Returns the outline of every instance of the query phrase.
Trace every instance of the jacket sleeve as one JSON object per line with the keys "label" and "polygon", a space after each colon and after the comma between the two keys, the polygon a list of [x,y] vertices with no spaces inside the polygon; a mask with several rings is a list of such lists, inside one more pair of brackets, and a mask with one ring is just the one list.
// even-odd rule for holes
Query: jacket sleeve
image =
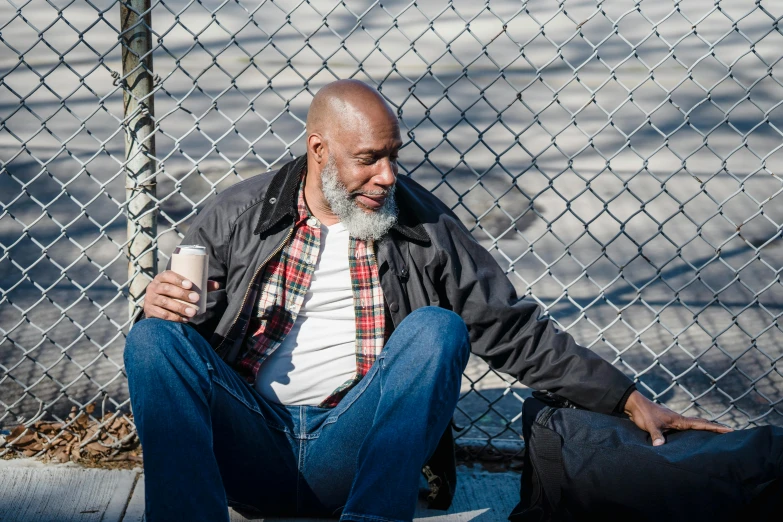
{"label": "jacket sleeve", "polygon": [[[226,275],[228,270],[225,262],[230,232],[226,218],[221,215],[218,198],[213,198],[212,203],[205,208],[195,219],[180,243],[182,245],[200,245],[205,247],[209,258],[208,273],[208,279],[216,281],[221,285],[219,290],[208,293],[206,313],[194,316],[188,323],[198,331],[205,339],[209,340],[214,332],[219,321],[227,306],[226,293]],[[170,269],[171,259],[165,268]]]}
{"label": "jacket sleeve", "polygon": [[451,212],[441,215],[440,227],[446,227],[441,241],[440,262],[442,269],[439,279],[442,294],[446,296],[452,309],[462,317],[469,331],[472,352],[486,360],[492,368],[516,377],[524,384],[532,388],[556,393],[587,409],[610,414],[627,398],[627,393],[634,383],[624,374],[591,350],[578,345],[568,333],[557,331],[550,320],[540,318],[540,307],[533,302],[518,298],[515,290],[504,272],[493,258],[473,237]]}

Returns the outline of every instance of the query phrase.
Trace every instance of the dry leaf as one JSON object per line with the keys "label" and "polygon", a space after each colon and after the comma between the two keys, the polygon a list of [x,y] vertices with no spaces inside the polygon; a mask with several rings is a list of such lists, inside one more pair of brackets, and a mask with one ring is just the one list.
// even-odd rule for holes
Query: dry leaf
{"label": "dry leaf", "polygon": [[69,452],[67,446],[60,446],[54,453],[52,457],[53,459],[63,463],[67,462],[69,459]]}
{"label": "dry leaf", "polygon": [[105,453],[109,452],[111,448],[106,447],[98,442],[91,442],[84,447],[91,453]]}
{"label": "dry leaf", "polygon": [[[135,466],[137,462],[143,462],[140,453],[140,444],[137,436],[131,436],[133,426],[131,419],[122,414],[107,412],[98,420],[88,416],[96,410],[92,403],[86,407],[84,412],[80,412],[76,407],[72,407],[66,423],[39,420],[29,427],[22,425],[14,426],[6,439],[6,447],[28,457],[41,453],[42,459],[60,462],[72,461],[92,465],[100,465],[105,462],[107,466],[115,467],[119,465]],[[91,441],[84,447],[79,446],[86,440]]]}
{"label": "dry leaf", "polygon": [[24,433],[27,428],[23,425],[19,425],[12,430],[8,438],[12,440],[20,436]]}

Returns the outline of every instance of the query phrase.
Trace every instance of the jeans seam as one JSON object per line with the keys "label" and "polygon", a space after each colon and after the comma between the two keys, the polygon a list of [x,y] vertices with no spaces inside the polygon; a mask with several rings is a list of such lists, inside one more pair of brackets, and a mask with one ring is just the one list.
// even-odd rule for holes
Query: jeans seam
{"label": "jeans seam", "polygon": [[304,427],[306,419],[305,420],[304,408],[299,408],[299,414],[300,426],[298,442],[299,446],[299,453],[297,461],[297,472],[296,495],[296,508],[298,514],[301,508],[301,483],[303,479],[303,467],[306,449],[305,441],[301,436],[305,428]]}
{"label": "jeans seam", "polygon": [[400,519],[394,519],[390,518],[371,515],[364,515],[356,513],[347,512],[343,512],[340,519],[341,521],[346,519],[343,517],[350,517],[356,519],[360,521],[379,522],[407,522]]}
{"label": "jeans seam", "polygon": [[287,433],[288,433],[287,428],[268,421],[262,412],[258,409],[254,407],[236,393],[226,384],[220,379],[212,374],[211,379],[214,384],[218,385],[238,401],[250,410],[263,418],[268,427]]}
{"label": "jeans seam", "polygon": [[[350,402],[347,402],[341,412],[332,417],[328,417],[315,433],[320,433],[321,429],[328,425],[336,422],[342,414],[346,412],[359,398],[365,390],[355,395]],[[369,386],[380,370],[376,368],[371,376],[369,373],[363,377],[359,384],[363,384],[365,389]],[[378,360],[383,359],[380,356]],[[369,375],[369,381],[367,379]],[[367,383],[363,381],[367,380]]]}

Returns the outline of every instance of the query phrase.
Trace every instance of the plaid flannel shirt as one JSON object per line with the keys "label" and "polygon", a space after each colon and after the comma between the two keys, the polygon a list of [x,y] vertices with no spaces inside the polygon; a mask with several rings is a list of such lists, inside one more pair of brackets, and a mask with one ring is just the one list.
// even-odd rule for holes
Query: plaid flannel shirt
{"label": "plaid flannel shirt", "polygon": [[[259,278],[257,298],[246,338],[235,368],[250,384],[254,384],[260,367],[267,358],[279,347],[294,325],[313,275],[320,248],[321,233],[320,224],[310,213],[304,198],[304,183],[301,182],[298,194],[298,215],[290,242],[284,246],[276,258],[269,261]],[[386,342],[384,302],[372,242],[359,240],[351,237],[349,249],[349,266],[353,295],[356,330],[356,375],[341,385],[318,406],[322,407],[335,407],[342,398],[369,370]]]}

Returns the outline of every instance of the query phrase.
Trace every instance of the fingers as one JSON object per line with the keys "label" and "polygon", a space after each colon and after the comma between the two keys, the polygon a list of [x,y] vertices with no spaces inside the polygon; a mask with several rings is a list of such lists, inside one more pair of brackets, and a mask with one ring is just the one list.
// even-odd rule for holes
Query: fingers
{"label": "fingers", "polygon": [[709,431],[720,433],[727,433],[733,431],[733,429],[728,427],[717,424],[700,418],[690,417],[681,417],[671,424],[673,428],[680,430],[686,430],[691,429]]}
{"label": "fingers", "polygon": [[199,298],[198,294],[192,290],[192,283],[175,272],[168,270],[157,275],[147,288],[144,301],[144,312],[146,317],[153,317],[180,322],[187,322],[189,317],[193,317],[197,312],[197,305],[190,303],[197,303]]}
{"label": "fingers", "polygon": [[191,317],[195,315],[197,311],[196,306],[183,302],[182,302],[162,294],[157,294],[149,296],[145,296],[145,301],[148,297],[151,301],[150,304],[167,311],[176,313],[184,317]]}
{"label": "fingers", "polygon": [[665,439],[662,432],[657,426],[653,426],[648,430],[650,434],[652,441],[652,446],[660,446],[665,443]]}
{"label": "fingers", "polygon": [[207,283],[207,291],[216,291],[220,289],[220,285],[217,281],[209,280]]}
{"label": "fingers", "polygon": [[150,305],[145,307],[145,316],[149,318],[157,318],[175,322],[187,323],[189,319],[178,314],[154,305]]}
{"label": "fingers", "polygon": [[192,282],[186,279],[182,276],[170,270],[166,270],[155,277],[155,282],[165,283],[169,283],[177,286],[182,288],[189,289],[193,287]]}
{"label": "fingers", "polygon": [[170,283],[158,283],[154,290],[156,294],[194,303],[198,302],[199,297],[198,293],[175,285]]}
{"label": "fingers", "polygon": [[645,399],[636,401],[630,405],[626,404],[626,412],[631,420],[640,428],[646,431],[650,434],[653,446],[659,446],[665,443],[663,431],[672,429],[682,431],[691,429],[709,431],[717,433],[727,433],[733,431],[732,429],[700,418],[692,417],[685,417],[663,406],[655,404]]}

